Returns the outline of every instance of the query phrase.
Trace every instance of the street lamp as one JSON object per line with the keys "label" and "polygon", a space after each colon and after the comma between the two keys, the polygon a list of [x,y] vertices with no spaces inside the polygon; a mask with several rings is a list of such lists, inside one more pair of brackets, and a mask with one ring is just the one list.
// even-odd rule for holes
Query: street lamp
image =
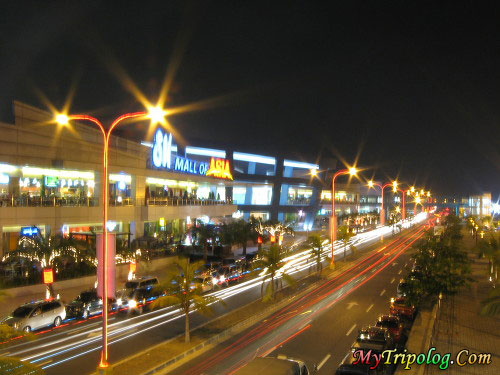
{"label": "street lamp", "polygon": [[91,116],[85,115],[73,115],[57,114],[55,120],[58,124],[64,126],[68,125],[70,120],[81,121],[88,121],[94,124],[100,129],[103,139],[103,191],[104,195],[103,200],[103,244],[102,271],[103,294],[102,298],[103,302],[103,318],[102,341],[101,359],[98,367],[105,370],[108,366],[108,323],[108,277],[107,273],[108,249],[108,230],[107,226],[108,218],[108,201],[109,189],[108,174],[109,152],[109,142],[112,131],[124,120],[136,118],[150,118],[152,122],[165,122],[164,117],[167,113],[160,107],[150,107],[147,112],[138,112],[123,114],[115,119],[107,130],[105,128],[99,120]]}
{"label": "street lamp", "polygon": [[395,187],[397,190],[397,181],[393,181],[392,183],[387,183],[383,185],[376,183],[371,180],[369,181],[368,182],[368,188],[372,188],[376,186],[380,188],[381,190],[381,203],[380,218],[380,222],[382,226],[385,225],[384,201],[384,189],[387,187],[392,186],[394,191]]}
{"label": "street lamp", "polygon": [[334,262],[334,242],[336,239],[337,223],[337,219],[335,215],[335,180],[338,176],[343,175],[348,175],[353,176],[357,174],[357,170],[355,167],[351,167],[351,168],[338,171],[333,175],[332,180],[332,190],[331,195],[332,207],[331,226],[330,224],[331,234],[331,263],[333,266]]}

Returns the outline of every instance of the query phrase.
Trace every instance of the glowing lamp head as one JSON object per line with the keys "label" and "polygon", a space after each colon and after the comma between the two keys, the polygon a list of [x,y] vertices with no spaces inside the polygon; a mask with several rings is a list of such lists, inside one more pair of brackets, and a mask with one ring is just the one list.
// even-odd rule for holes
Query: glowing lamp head
{"label": "glowing lamp head", "polygon": [[318,170],[314,168],[310,170],[310,172],[311,176],[316,177],[318,174]]}
{"label": "glowing lamp head", "polygon": [[412,193],[416,191],[415,190],[414,186],[411,186],[410,190]]}
{"label": "glowing lamp head", "polygon": [[69,117],[66,115],[61,113],[56,115],[55,120],[59,125],[64,125],[62,126],[68,125],[69,121]]}
{"label": "glowing lamp head", "polygon": [[431,195],[430,191],[427,192],[427,197],[430,197]]}
{"label": "glowing lamp head", "polygon": [[426,194],[425,193],[424,189],[421,189],[420,194],[422,195]]}
{"label": "glowing lamp head", "polygon": [[350,169],[349,167],[349,173],[352,177],[353,176],[357,174],[357,169],[355,167],[351,167]]}
{"label": "glowing lamp head", "polygon": [[167,113],[164,109],[159,106],[154,106],[156,107],[149,107],[148,110],[148,116],[154,124],[155,123],[162,123],[165,121],[165,117]]}
{"label": "glowing lamp head", "polygon": [[416,203],[419,204],[421,203],[421,201],[420,197],[417,196],[416,199]]}
{"label": "glowing lamp head", "polygon": [[397,213],[401,212],[401,210],[399,206],[396,207],[396,212],[399,212]]}
{"label": "glowing lamp head", "polygon": [[369,181],[368,182],[368,187],[372,188],[374,185],[373,181],[371,180]]}

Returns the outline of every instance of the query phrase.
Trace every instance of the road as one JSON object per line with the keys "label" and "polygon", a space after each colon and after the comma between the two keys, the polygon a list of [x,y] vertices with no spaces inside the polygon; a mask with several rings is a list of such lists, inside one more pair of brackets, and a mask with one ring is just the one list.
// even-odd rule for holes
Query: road
{"label": "road", "polygon": [[[14,356],[38,364],[49,374],[87,374],[94,371],[98,362],[101,339],[101,320],[100,315],[87,320],[78,320],[66,321],[61,327],[48,329],[37,333],[38,339],[32,342],[24,343],[11,342],[9,346],[0,351],[0,355]],[[114,363],[137,352],[182,333],[184,328],[184,321],[177,308],[171,307],[149,312],[139,316],[123,313],[111,315],[109,328],[110,362]],[[254,279],[246,280],[232,286],[212,292],[215,296],[225,300],[227,306],[214,305],[215,317],[260,298],[261,276]],[[302,251],[291,256],[288,263],[292,267],[288,271],[298,278],[306,275],[311,264],[308,260],[309,256],[308,251]],[[359,250],[378,242],[381,234],[391,236],[391,229],[386,227],[373,231],[360,234],[351,240]],[[208,319],[195,312],[191,316],[191,326],[195,327],[206,322]],[[336,243],[336,259],[342,257],[343,249]],[[350,287],[351,283],[342,287],[342,291]],[[377,259],[384,254],[378,254]],[[352,273],[347,273],[344,277]]]}
{"label": "road", "polygon": [[317,364],[320,374],[333,374],[338,365],[348,352],[360,328],[365,325],[374,323],[380,314],[388,312],[390,297],[395,295],[397,284],[408,261],[408,255],[403,252],[424,234],[424,226],[419,226],[372,252],[369,257],[359,262],[333,279],[326,281],[305,296],[287,306],[270,317],[239,335],[227,341],[171,372],[169,374],[187,375],[204,374],[232,374],[255,356],[282,355],[303,360],[311,370]]}

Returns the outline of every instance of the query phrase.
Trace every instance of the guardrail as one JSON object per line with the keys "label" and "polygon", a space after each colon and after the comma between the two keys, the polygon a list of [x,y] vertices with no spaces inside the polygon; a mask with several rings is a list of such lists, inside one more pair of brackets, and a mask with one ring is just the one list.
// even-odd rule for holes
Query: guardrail
{"label": "guardrail", "polygon": [[99,205],[99,199],[87,197],[84,198],[70,197],[11,197],[9,198],[0,198],[0,207],[70,207],[81,206],[94,207]]}
{"label": "guardrail", "polygon": [[228,200],[201,199],[195,198],[183,198],[169,197],[167,198],[149,198],[145,199],[145,205],[148,206],[202,206],[221,205],[232,204],[232,201]]}

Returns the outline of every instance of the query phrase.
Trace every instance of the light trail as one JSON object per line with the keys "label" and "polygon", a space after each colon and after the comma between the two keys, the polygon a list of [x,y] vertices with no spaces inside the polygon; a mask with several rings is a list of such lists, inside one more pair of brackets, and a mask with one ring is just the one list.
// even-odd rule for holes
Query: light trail
{"label": "light trail", "polygon": [[[100,327],[73,334],[76,330],[81,331],[82,325],[48,336],[39,337],[42,341],[54,340],[43,344],[23,343],[9,347],[9,351],[14,347],[26,347],[23,349],[8,353],[9,356],[19,356],[31,352],[43,350],[43,353],[36,353],[23,357],[23,361],[39,362],[75,351],[86,346],[91,346],[100,341],[100,337],[87,337],[91,334],[101,332]],[[115,323],[110,324],[110,345],[127,339],[183,317],[176,306],[159,309]],[[307,249],[287,257],[282,272],[289,270],[288,274],[292,275],[302,272],[315,265],[310,256],[311,250]],[[262,285],[263,276],[256,276],[255,278],[241,282],[235,285],[208,293],[208,294],[224,300]],[[384,227],[356,235],[348,242],[348,246],[353,245],[364,245],[378,237],[393,232],[390,228]],[[52,367],[100,349],[101,345],[96,346],[44,366],[43,368]],[[322,260],[326,262],[326,255],[330,253],[331,246],[324,246]],[[141,329],[114,340],[112,338],[138,328]],[[426,218],[417,216],[411,224],[417,224]],[[339,255],[343,253],[343,249],[337,249],[334,254]],[[82,320],[71,324],[70,327],[80,324]],[[67,337],[52,340],[63,335],[69,335]],[[343,245],[337,241],[335,246]],[[161,318],[166,320],[158,322]],[[407,222],[406,226],[411,225]],[[145,327],[153,323],[153,325]]]}

